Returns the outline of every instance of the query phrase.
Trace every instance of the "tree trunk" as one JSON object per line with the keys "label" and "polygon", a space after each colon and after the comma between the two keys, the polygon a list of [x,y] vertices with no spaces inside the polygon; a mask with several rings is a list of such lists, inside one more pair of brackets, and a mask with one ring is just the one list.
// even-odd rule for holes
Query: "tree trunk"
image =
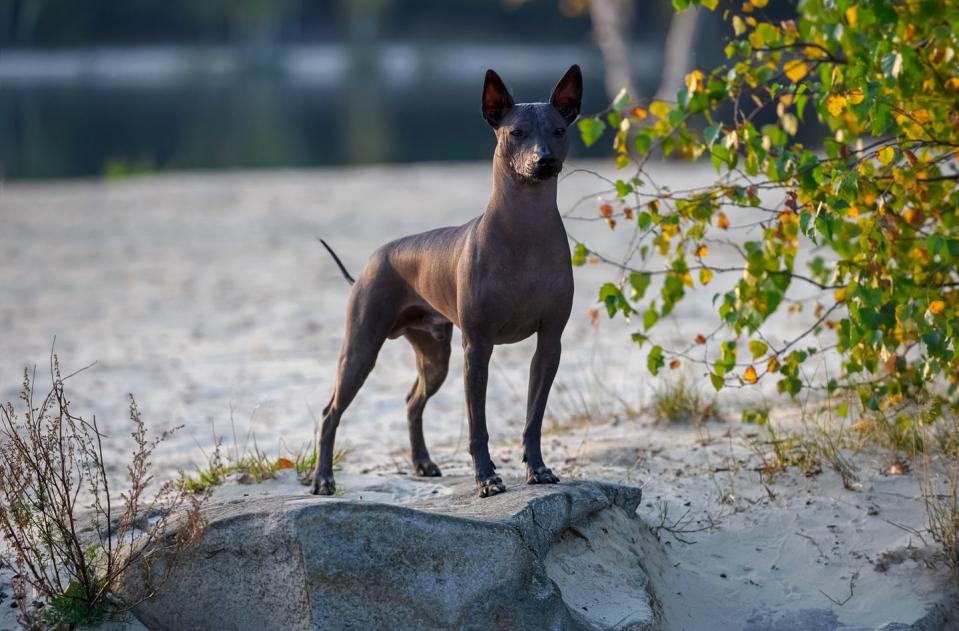
{"label": "tree trunk", "polygon": [[603,58],[605,69],[605,86],[610,99],[614,98],[624,87],[632,97],[638,96],[633,83],[627,38],[626,34],[632,18],[632,0],[590,0],[589,9],[595,38]]}
{"label": "tree trunk", "polygon": [[663,64],[663,70],[655,99],[671,101],[675,99],[677,93],[683,88],[685,75],[692,70],[694,63],[694,38],[700,10],[695,7],[690,7],[683,11],[675,13],[671,20],[664,47]]}

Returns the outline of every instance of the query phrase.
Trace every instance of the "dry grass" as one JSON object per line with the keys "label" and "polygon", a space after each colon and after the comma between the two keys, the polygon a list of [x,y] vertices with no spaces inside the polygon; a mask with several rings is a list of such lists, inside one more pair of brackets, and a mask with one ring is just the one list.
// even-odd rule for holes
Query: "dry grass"
{"label": "dry grass", "polygon": [[621,422],[635,420],[640,414],[639,406],[631,403],[622,396],[602,378],[593,371],[589,371],[576,383],[571,385],[564,383],[555,383],[547,412],[547,422],[551,431],[566,431],[596,424]]}
{"label": "dry grass", "polygon": [[718,419],[721,415],[717,399],[713,394],[706,391],[699,381],[684,372],[675,377],[665,379],[660,387],[654,391],[649,409],[655,422],[690,422],[701,423],[711,419]]}
{"label": "dry grass", "polygon": [[[50,354],[51,389],[40,399],[35,399],[36,374],[25,371],[19,411],[11,402],[0,408],[0,529],[11,551],[3,561],[19,571],[13,588],[20,605],[21,623],[26,627],[72,628],[97,624],[138,604],[123,601],[114,593],[121,576],[133,566],[149,566],[159,552],[166,558],[164,577],[169,576],[178,552],[203,530],[199,509],[204,497],[189,495],[174,481],[158,484],[152,492],[151,454],[169,433],[150,439],[132,395],[129,412],[134,449],[126,468],[128,487],[118,496],[114,492],[103,455],[103,438],[95,417],[89,421],[72,413],[65,388],[68,377],[62,377],[57,356]],[[180,510],[186,513],[172,541],[163,536]],[[162,584],[161,578],[144,597],[151,597]],[[30,588],[35,594],[33,607],[26,607]]]}

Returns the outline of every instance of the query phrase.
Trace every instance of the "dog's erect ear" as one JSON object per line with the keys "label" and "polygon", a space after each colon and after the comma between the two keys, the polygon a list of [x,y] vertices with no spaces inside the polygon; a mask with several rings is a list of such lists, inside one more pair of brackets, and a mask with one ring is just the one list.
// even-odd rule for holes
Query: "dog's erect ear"
{"label": "dog's erect ear", "polygon": [[502,80],[494,70],[490,69],[486,71],[482,100],[482,111],[484,119],[493,127],[498,127],[506,113],[514,104],[513,100]]}
{"label": "dog's erect ear", "polygon": [[554,89],[549,101],[561,114],[568,124],[572,123],[580,113],[583,88],[583,81],[580,66],[573,64]]}

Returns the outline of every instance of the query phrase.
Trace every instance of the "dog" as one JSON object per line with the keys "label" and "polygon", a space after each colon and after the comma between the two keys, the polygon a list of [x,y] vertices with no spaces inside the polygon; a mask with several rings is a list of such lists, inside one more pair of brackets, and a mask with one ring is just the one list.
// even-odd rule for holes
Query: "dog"
{"label": "dog", "polygon": [[555,484],[559,480],[544,463],[541,448],[541,428],[548,395],[560,362],[562,334],[569,318],[573,297],[573,276],[567,235],[557,205],[557,183],[568,149],[568,128],[579,116],[583,88],[580,67],[573,65],[554,88],[548,103],[516,103],[499,76],[492,69],[486,72],[482,96],[482,115],[496,133],[492,192],[485,212],[462,226],[441,228],[395,240],[377,249],[355,282],[329,245],[322,242],[352,287],[348,302],[345,338],[338,362],[334,393],[325,410],[317,436],[317,460],[311,492],[318,495],[334,495],[333,461],[335,436],[341,418],[369,374],[385,340],[405,337],[416,353],[417,378],[406,399],[414,473],[425,477],[441,476],[440,470],[430,457],[423,435],[423,411],[428,400],[439,388],[447,376],[453,325],[461,329],[465,363],[464,376],[469,428],[469,445],[479,497],[489,497],[506,491],[489,453],[485,406],[489,363],[494,345],[515,343],[536,334],[536,350],[531,362],[526,421],[522,439],[528,484]]}

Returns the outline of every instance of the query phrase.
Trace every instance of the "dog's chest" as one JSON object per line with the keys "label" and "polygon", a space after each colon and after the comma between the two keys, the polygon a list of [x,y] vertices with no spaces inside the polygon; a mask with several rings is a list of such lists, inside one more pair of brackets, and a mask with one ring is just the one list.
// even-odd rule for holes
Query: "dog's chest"
{"label": "dog's chest", "polygon": [[573,297],[573,284],[572,271],[568,250],[555,248],[551,251],[541,247],[511,256],[499,256],[480,265],[469,280],[470,294],[467,319],[484,328],[494,337],[497,343],[509,343],[525,339],[547,325],[563,327],[568,319]]}

